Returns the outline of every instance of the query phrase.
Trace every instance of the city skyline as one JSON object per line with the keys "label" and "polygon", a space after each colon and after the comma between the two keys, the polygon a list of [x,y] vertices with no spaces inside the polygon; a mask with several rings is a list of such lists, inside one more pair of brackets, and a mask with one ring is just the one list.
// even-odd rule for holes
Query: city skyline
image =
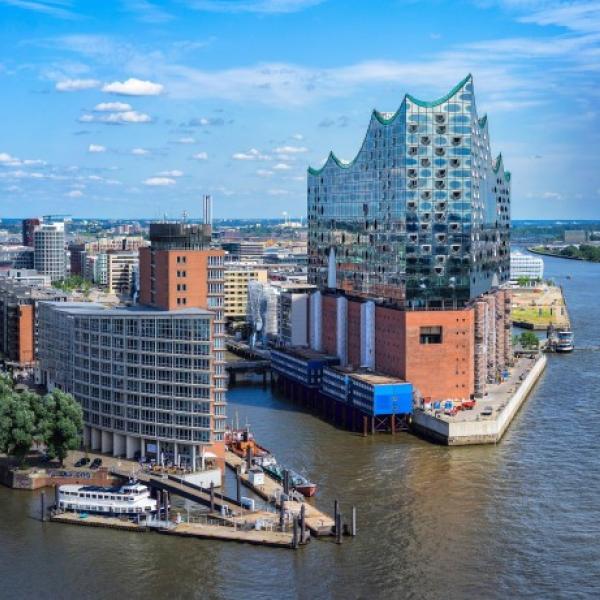
{"label": "city skyline", "polygon": [[60,211],[77,217],[174,218],[197,205],[199,214],[203,192],[214,195],[216,218],[306,216],[306,172],[309,165],[320,167],[332,147],[343,160],[355,157],[372,109],[396,112],[406,92],[427,100],[437,99],[471,71],[477,84],[479,114],[490,114],[493,145],[503,151],[513,176],[513,218],[593,218],[600,191],[595,148],[598,135],[597,91],[592,84],[598,67],[595,49],[600,29],[600,9],[582,2],[391,2],[376,10],[361,4],[351,7],[335,0],[272,0],[171,2],[125,1],[109,8],[90,7],[83,2],[2,0],[0,4],[2,107],[6,118],[0,150],[0,197],[6,218]]}

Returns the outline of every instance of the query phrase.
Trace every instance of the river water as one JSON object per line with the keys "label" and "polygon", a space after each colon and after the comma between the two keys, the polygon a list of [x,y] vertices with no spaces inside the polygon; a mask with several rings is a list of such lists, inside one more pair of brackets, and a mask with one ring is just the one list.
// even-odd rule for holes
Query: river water
{"label": "river water", "polygon": [[229,392],[229,414],[249,423],[259,439],[283,461],[305,472],[319,482],[318,504],[331,511],[334,498],[339,498],[346,516],[353,504],[358,507],[359,536],[340,545],[316,540],[297,552],[276,549],[40,523],[38,494],[0,489],[0,598],[153,598],[252,599],[289,598],[596,598],[600,596],[600,398],[600,351],[586,349],[600,344],[600,265],[545,258],[547,275],[564,286],[578,346],[582,348],[567,356],[551,356],[546,372],[498,446],[454,448],[435,446],[405,433],[364,438],[334,428],[257,385],[240,385]]}

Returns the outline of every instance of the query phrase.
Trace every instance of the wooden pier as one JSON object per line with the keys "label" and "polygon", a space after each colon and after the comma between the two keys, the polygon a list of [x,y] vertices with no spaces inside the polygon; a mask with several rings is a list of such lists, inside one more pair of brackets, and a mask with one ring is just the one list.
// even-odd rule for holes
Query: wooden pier
{"label": "wooden pier", "polygon": [[[240,480],[242,484],[250,489],[259,496],[269,502],[273,503],[276,507],[281,508],[281,504],[280,499],[283,493],[283,487],[276,481],[265,473],[264,476],[264,485],[257,486],[251,483],[247,473],[241,473],[241,465],[246,461],[227,449],[225,455],[226,465],[234,471],[239,474]],[[333,535],[334,531],[335,523],[334,519],[324,513],[310,503],[293,500],[285,500],[283,510],[293,516],[299,516],[304,505],[305,513],[305,521],[307,527],[313,535]]]}

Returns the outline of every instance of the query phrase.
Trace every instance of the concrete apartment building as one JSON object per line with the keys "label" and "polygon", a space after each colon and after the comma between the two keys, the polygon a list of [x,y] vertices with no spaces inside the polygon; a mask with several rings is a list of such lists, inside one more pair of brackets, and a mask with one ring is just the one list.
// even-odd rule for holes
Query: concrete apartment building
{"label": "concrete apartment building", "polygon": [[[308,281],[319,288],[310,298],[309,321],[309,345],[313,352],[334,358],[340,368],[392,377],[412,384],[415,398],[466,399],[485,396],[487,382],[495,382],[512,359],[510,320],[510,292],[503,288],[509,281],[510,174],[504,167],[502,157],[491,158],[487,117],[479,118],[476,111],[472,76],[467,77],[444,97],[430,103],[407,95],[396,113],[373,112],[361,149],[351,163],[340,160],[332,152],[321,169],[308,169]],[[304,383],[309,377],[309,366],[301,378],[285,370],[285,351],[274,356],[274,367],[285,377]],[[311,369],[320,369],[317,380],[329,364],[311,357]],[[301,362],[296,348],[286,354]]]}
{"label": "concrete apartment building", "polygon": [[27,284],[10,278],[0,278],[0,352],[4,358],[15,366],[20,367],[32,366],[37,357],[37,320],[39,303],[46,301],[66,302],[68,295],[56,289]]}
{"label": "concrete apartment building", "polygon": [[110,251],[106,252],[106,281],[107,291],[110,293],[130,295],[134,287],[135,273],[139,266],[139,255],[137,250],[133,251]]}
{"label": "concrete apartment building", "polygon": [[44,304],[40,313],[40,374],[47,387],[57,386],[72,393],[84,408],[85,443],[94,449],[119,455],[152,457],[158,462],[169,461],[192,470],[191,480],[202,485],[220,481],[220,476],[202,471],[207,461],[223,465],[224,447],[226,375],[224,369],[223,252],[210,248],[210,228],[176,223],[157,223],[150,226],[151,246],[140,250],[140,305],[109,308],[89,303]]}
{"label": "concrete apartment building", "polygon": [[64,221],[54,223],[43,223],[36,227],[33,234],[34,242],[34,268],[41,274],[49,275],[52,281],[64,279],[66,272],[65,231]]}
{"label": "concrete apartment building", "polygon": [[242,321],[246,320],[248,311],[248,300],[249,286],[250,282],[255,282],[266,283],[268,279],[268,267],[262,265],[250,263],[227,263],[224,272],[224,310],[225,318],[229,321]]}

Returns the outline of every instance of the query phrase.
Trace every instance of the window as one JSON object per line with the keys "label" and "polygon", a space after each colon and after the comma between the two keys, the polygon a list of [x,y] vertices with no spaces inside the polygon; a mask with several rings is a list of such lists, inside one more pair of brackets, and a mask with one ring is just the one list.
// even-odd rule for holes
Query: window
{"label": "window", "polygon": [[420,327],[420,344],[442,344],[442,326],[433,326],[431,327]]}

